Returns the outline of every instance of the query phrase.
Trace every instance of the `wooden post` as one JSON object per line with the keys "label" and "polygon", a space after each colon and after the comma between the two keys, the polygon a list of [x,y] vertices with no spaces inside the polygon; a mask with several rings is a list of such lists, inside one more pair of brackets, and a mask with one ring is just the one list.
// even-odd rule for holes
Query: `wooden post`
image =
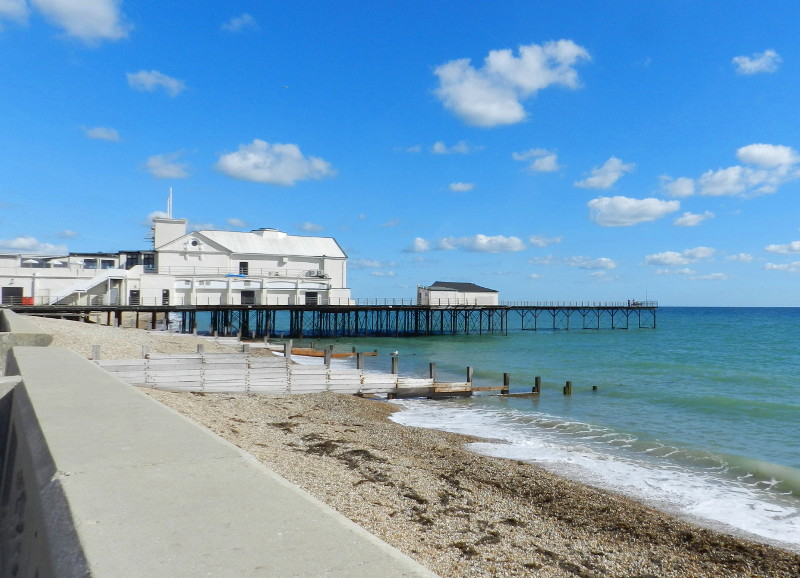
{"label": "wooden post", "polygon": [[333,348],[332,346],[328,348],[327,347],[324,353],[324,364],[326,368],[330,369],[331,365],[332,350]]}
{"label": "wooden post", "polygon": [[394,355],[391,359],[391,374],[396,375],[397,375],[399,371],[398,368],[399,363],[398,356]]}
{"label": "wooden post", "polygon": [[149,354],[149,348],[147,345],[143,345],[142,348],[142,358],[147,358]]}
{"label": "wooden post", "polygon": [[204,344],[198,344],[197,347],[197,353],[199,354],[203,354],[205,350],[205,348]]}
{"label": "wooden post", "polygon": [[99,360],[100,358],[100,345],[93,345],[92,348],[92,359],[95,360]]}
{"label": "wooden post", "polygon": [[429,365],[429,374],[430,378],[434,383],[436,380],[436,364],[432,361]]}
{"label": "wooden post", "polygon": [[537,394],[541,393],[541,378],[540,376],[536,376],[534,380],[534,385],[532,389],[532,393]]}
{"label": "wooden post", "polygon": [[503,376],[503,387],[500,394],[507,395],[510,393],[510,373],[504,373]]}
{"label": "wooden post", "polygon": [[473,380],[473,368],[471,367],[467,367],[467,374],[466,379],[467,383],[471,384]]}
{"label": "wooden post", "polygon": [[292,341],[293,340],[289,340],[284,343],[284,355],[287,360],[291,359]]}
{"label": "wooden post", "polygon": [[250,344],[248,343],[243,343],[242,345],[242,349],[243,353],[250,355]]}
{"label": "wooden post", "polygon": [[563,389],[563,394],[566,396],[571,395],[572,391],[572,382],[570,381],[566,381],[566,383]]}
{"label": "wooden post", "polygon": [[599,386],[595,385],[592,387],[592,391],[596,392],[597,390],[598,392],[598,387]]}
{"label": "wooden post", "polygon": [[357,353],[356,356],[356,368],[360,370],[364,370],[364,354],[362,353]]}

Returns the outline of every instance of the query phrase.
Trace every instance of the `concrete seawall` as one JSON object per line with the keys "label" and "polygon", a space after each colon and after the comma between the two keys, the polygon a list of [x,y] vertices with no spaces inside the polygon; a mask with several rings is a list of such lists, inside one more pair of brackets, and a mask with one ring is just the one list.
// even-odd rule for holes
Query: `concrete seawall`
{"label": "concrete seawall", "polygon": [[[40,577],[105,576],[433,576],[429,571],[266,468],[254,458],[69,351],[46,346],[48,336],[27,331],[25,320],[0,310],[0,328],[7,329],[4,375],[0,401],[0,446],[3,450],[0,478],[0,575]],[[29,345],[20,344],[13,330],[21,327]]]}

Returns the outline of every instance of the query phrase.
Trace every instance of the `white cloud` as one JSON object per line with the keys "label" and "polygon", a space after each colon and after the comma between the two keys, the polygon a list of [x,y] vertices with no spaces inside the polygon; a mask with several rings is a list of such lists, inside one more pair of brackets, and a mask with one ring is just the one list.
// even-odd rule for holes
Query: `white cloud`
{"label": "white cloud", "polygon": [[573,257],[568,260],[569,265],[583,269],[592,270],[608,270],[616,268],[617,264],[612,259],[603,257],[604,258],[591,259],[587,257],[580,256],[578,257]]}
{"label": "white cloud", "polygon": [[160,217],[161,218],[166,218],[170,216],[166,212],[162,211],[153,211],[147,215],[146,220],[141,224],[147,227],[152,226],[154,218]]}
{"label": "white cloud", "polygon": [[392,219],[390,220],[380,224],[378,228],[393,228],[398,226],[402,223],[400,219]]}
{"label": "white cloud", "polygon": [[164,89],[170,96],[174,97],[181,93],[186,87],[183,81],[167,76],[156,70],[142,70],[138,72],[126,74],[129,86],[134,89],[145,92],[154,92],[160,88]]}
{"label": "white cloud", "polygon": [[167,154],[150,156],[145,164],[147,171],[153,176],[157,178],[185,178],[189,176],[188,170],[189,164],[177,162],[182,155],[181,152]]}
{"label": "white cloud", "polygon": [[660,269],[656,270],[656,274],[661,275],[694,275],[695,271],[691,269],[687,268],[683,268],[681,269]]}
{"label": "white cloud", "polygon": [[560,243],[562,240],[562,236],[556,237],[548,237],[540,235],[536,235],[529,237],[529,243],[537,247],[542,248],[552,244]]}
{"label": "white cloud", "polygon": [[740,254],[735,254],[727,256],[726,260],[730,261],[745,262],[751,262],[755,259],[752,255],[745,253],[738,253]]}
{"label": "white cloud", "polygon": [[506,237],[501,235],[495,236],[488,236],[481,234],[462,237],[449,237],[443,238],[438,241],[437,248],[444,250],[449,250],[460,249],[477,252],[500,253],[521,251],[526,248],[523,242],[517,237]]}
{"label": "white cloud", "polygon": [[126,22],[120,8],[121,0],[31,0],[31,5],[37,9],[50,21],[65,30],[68,35],[89,42],[100,40],[118,40],[126,37],[133,26]]}
{"label": "white cloud", "polygon": [[206,222],[204,223],[189,223],[187,227],[188,231],[199,231],[212,230],[216,230],[215,224],[210,222]]}
{"label": "white cloud", "polygon": [[591,176],[584,180],[575,182],[574,185],[581,188],[608,189],[612,187],[625,173],[629,173],[635,168],[635,164],[631,163],[625,164],[619,159],[612,156],[600,167],[595,167],[591,172]]}
{"label": "white cloud", "polygon": [[447,147],[443,141],[437,141],[431,148],[431,152],[434,154],[468,154],[475,151],[480,150],[481,147],[472,146],[467,141],[461,140],[451,147]]}
{"label": "white cloud", "polygon": [[411,246],[405,249],[405,252],[412,252],[417,253],[422,252],[426,252],[430,250],[430,243],[425,239],[420,237],[416,237],[412,242]]}
{"label": "white cloud", "polygon": [[765,251],[774,253],[783,254],[800,253],[800,241],[794,241],[787,244],[772,244],[766,247],[765,246]]}
{"label": "white cloud", "polygon": [[777,70],[782,61],[781,57],[775,51],[770,49],[760,53],[755,53],[750,56],[736,56],[731,60],[737,69],[737,73],[744,75],[751,75],[761,73],[773,73]]}
{"label": "white cloud", "polygon": [[782,264],[767,263],[764,267],[765,270],[785,271],[792,273],[796,273],[800,272],[800,261],[795,261],[790,263]]}
{"label": "white cloud", "polygon": [[474,189],[475,185],[474,183],[454,182],[449,185],[449,190],[453,192],[468,192]]}
{"label": "white cloud", "polygon": [[681,177],[676,179],[666,176],[661,176],[662,186],[668,196],[680,198],[691,196],[695,194],[695,183],[693,179],[685,177]]}
{"label": "white cloud", "polygon": [[230,218],[226,219],[226,224],[231,227],[238,228],[243,228],[247,226],[246,222],[240,219],[236,218]]}
{"label": "white cloud", "polygon": [[84,132],[87,137],[91,139],[103,140],[119,142],[121,139],[117,130],[109,127],[93,127],[91,128],[83,127]]}
{"label": "white cloud", "polygon": [[746,165],[735,165],[720,169],[707,171],[695,180],[684,177],[673,179],[669,177],[662,177],[662,186],[666,193],[674,197],[685,197],[697,194],[708,196],[750,196],[773,193],[783,184],[800,178],[800,154],[789,146],[758,143],[740,147],[736,153],[737,158]]}
{"label": "white cloud", "polygon": [[730,280],[730,275],[723,273],[714,273],[706,275],[698,276],[693,276],[687,277],[691,280],[712,281],[719,281]]}
{"label": "white cloud", "polygon": [[31,236],[22,236],[11,239],[0,239],[0,250],[23,253],[52,254],[64,254],[68,252],[66,245],[55,245],[39,241],[35,238]]}
{"label": "white cloud", "polygon": [[560,170],[557,155],[554,151],[539,148],[537,149],[532,149],[518,153],[516,152],[512,153],[512,158],[517,161],[524,162],[531,161],[527,169],[533,172],[554,172]]}
{"label": "white cloud", "polygon": [[413,145],[408,147],[396,147],[395,150],[406,153],[411,154],[416,154],[422,152],[422,145]]}
{"label": "white cloud", "polygon": [[469,59],[453,60],[439,66],[433,71],[439,77],[439,86],[435,91],[445,107],[469,124],[484,127],[513,124],[523,121],[528,116],[521,101],[533,96],[538,91],[553,85],[559,85],[574,89],[579,86],[578,75],[574,67],[579,61],[589,59],[588,51],[569,40],[560,40],[542,45],[532,44],[519,47],[517,57],[509,50],[494,50],[489,53],[480,69],[473,68]]}
{"label": "white cloud", "polygon": [[710,211],[706,211],[702,214],[698,214],[689,212],[684,212],[682,216],[676,219],[673,223],[675,226],[686,227],[691,227],[696,226],[706,220],[713,218],[714,214]]}
{"label": "white cloud", "polygon": [[300,225],[300,229],[306,232],[319,232],[324,231],[324,227],[318,224],[306,221]]}
{"label": "white cloud", "polygon": [[248,13],[244,13],[235,17],[222,24],[222,29],[229,32],[240,32],[254,30],[258,30],[259,28],[257,21],[253,16]]}
{"label": "white cloud", "polygon": [[372,271],[371,273],[370,271],[370,276],[379,277],[388,277],[390,278],[395,276],[396,275],[394,271]]}
{"label": "white cloud", "polygon": [[214,168],[232,178],[268,184],[287,186],[293,185],[298,181],[324,178],[337,174],[330,163],[318,157],[305,157],[296,144],[272,144],[255,138],[251,144],[240,145],[238,151],[221,155]]}
{"label": "white cloud", "polygon": [[652,221],[680,209],[680,201],[664,201],[654,198],[636,199],[620,196],[613,197],[602,197],[589,201],[590,217],[597,224],[603,226],[630,226],[643,222]]}
{"label": "white cloud", "polygon": [[70,238],[74,238],[78,236],[78,233],[72,230],[63,230],[56,234],[60,238],[68,239]]}
{"label": "white cloud", "polygon": [[379,260],[358,259],[349,259],[348,262],[348,267],[353,269],[372,268],[381,268],[385,266]]}
{"label": "white cloud", "polygon": [[549,256],[532,258],[527,261],[531,264],[543,266],[550,266],[555,264],[556,262],[555,258],[551,255],[547,255]]}
{"label": "white cloud", "polygon": [[782,145],[776,145],[757,143],[738,148],[736,155],[739,160],[748,164],[753,164],[768,168],[772,168],[796,164],[800,159],[800,155],[790,147]]}
{"label": "white cloud", "polygon": [[0,0],[0,19],[7,19],[22,23],[26,21],[29,14],[29,9],[25,0]]}
{"label": "white cloud", "polygon": [[669,251],[646,256],[645,259],[645,264],[649,265],[666,266],[683,266],[703,260],[708,260],[712,258],[716,251],[712,248],[700,246],[692,249],[688,249],[680,252]]}

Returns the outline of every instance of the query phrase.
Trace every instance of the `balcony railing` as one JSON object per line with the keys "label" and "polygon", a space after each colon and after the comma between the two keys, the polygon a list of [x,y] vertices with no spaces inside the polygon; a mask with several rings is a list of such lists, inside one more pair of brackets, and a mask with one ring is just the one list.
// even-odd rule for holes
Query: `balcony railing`
{"label": "balcony railing", "polygon": [[145,269],[145,273],[168,275],[178,277],[230,277],[253,278],[295,278],[330,279],[329,275],[322,270],[312,269],[289,269],[255,268],[240,269],[227,267],[204,267],[182,266],[162,266],[155,268]]}

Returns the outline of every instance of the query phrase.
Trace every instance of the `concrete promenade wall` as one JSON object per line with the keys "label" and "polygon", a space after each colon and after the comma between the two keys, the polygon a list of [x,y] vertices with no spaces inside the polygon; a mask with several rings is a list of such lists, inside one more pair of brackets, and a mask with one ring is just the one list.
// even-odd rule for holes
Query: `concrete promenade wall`
{"label": "concrete promenade wall", "polygon": [[[253,457],[112,376],[82,357],[62,348],[14,345],[8,353],[0,409],[0,448],[4,448],[0,470],[0,576],[69,578],[75,576],[123,577],[272,576],[433,576],[430,572],[265,467]],[[18,326],[19,320],[0,310],[5,328]]]}

